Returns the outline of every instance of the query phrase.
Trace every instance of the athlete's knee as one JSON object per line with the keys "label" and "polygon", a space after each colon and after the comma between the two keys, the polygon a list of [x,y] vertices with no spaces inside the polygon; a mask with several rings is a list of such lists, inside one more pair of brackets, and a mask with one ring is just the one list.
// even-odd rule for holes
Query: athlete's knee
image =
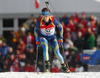
{"label": "athlete's knee", "polygon": [[61,54],[59,50],[59,48],[56,53],[58,56],[61,55]]}
{"label": "athlete's knee", "polygon": [[55,47],[54,45],[54,52],[58,52],[56,51],[59,50],[59,47],[57,43]]}
{"label": "athlete's knee", "polygon": [[40,38],[40,42],[47,42],[46,38],[42,37]]}

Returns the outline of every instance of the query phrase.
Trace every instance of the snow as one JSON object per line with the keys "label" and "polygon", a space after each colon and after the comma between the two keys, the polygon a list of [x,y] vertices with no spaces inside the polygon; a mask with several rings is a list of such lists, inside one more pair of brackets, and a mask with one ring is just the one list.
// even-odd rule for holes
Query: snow
{"label": "snow", "polygon": [[4,73],[0,73],[0,78],[100,78],[100,72],[84,72],[70,73],[38,73],[34,72],[36,73],[32,72],[6,72]]}

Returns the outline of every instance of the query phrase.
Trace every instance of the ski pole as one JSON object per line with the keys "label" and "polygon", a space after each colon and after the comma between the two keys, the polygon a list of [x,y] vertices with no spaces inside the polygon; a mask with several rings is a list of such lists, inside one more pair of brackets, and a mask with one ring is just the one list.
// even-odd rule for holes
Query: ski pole
{"label": "ski pole", "polygon": [[61,45],[62,53],[63,51],[63,56],[68,68],[69,70],[69,66],[67,61],[66,63],[66,58],[64,53],[64,49],[63,45]]}
{"label": "ski pole", "polygon": [[37,69],[37,65],[38,57],[38,50],[39,46],[37,46],[36,49],[36,56],[35,67],[35,73]]}

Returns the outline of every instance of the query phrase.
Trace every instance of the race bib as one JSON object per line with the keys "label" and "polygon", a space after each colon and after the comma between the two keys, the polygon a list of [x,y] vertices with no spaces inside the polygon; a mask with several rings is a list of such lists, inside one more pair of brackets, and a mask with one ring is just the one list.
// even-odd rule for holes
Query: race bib
{"label": "race bib", "polygon": [[54,27],[50,28],[45,29],[47,28],[42,28],[41,30],[41,34],[46,35],[46,36],[49,35],[54,35],[55,29]]}

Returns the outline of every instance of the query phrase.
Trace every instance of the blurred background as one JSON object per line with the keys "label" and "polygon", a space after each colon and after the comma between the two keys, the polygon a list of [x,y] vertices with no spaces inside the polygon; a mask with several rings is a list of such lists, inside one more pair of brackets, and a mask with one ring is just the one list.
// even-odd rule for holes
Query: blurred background
{"label": "blurred background", "polygon": [[[100,13],[100,0],[7,0],[0,0],[0,72],[8,72],[6,71],[13,72],[34,72],[34,68],[36,55],[36,47],[34,33],[34,28],[39,17],[41,13],[41,9],[47,6],[45,4],[46,1],[50,2],[48,6],[51,11],[52,16],[53,15],[59,20],[63,27],[64,31],[64,52],[66,63],[68,62],[71,72],[84,72],[86,71],[91,72],[95,71],[96,72],[100,71],[100,65],[99,67],[100,61]],[[49,50],[51,66],[51,72],[60,72],[60,70],[61,66],[59,61],[56,56],[55,56],[51,46],[49,44]],[[44,71],[43,66],[44,68],[44,65],[42,47],[40,47],[39,50],[38,66],[37,71],[42,72]],[[57,37],[59,36],[59,32],[56,32]],[[28,40],[27,41],[28,37],[32,38]],[[62,54],[62,49],[61,52]]]}

